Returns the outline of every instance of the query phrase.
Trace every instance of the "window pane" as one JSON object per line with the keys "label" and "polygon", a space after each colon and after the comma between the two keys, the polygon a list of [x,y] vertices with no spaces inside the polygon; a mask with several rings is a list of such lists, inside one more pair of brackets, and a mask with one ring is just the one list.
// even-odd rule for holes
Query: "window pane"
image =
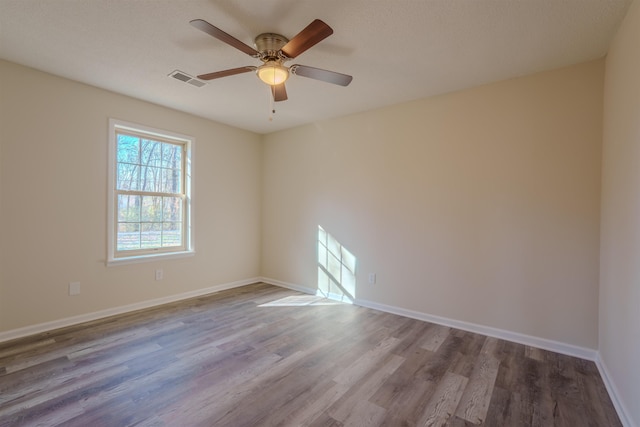
{"label": "window pane", "polygon": [[182,221],[182,199],[178,197],[163,197],[163,211],[162,220],[166,222],[175,222]]}
{"label": "window pane", "polygon": [[138,165],[125,163],[119,163],[117,166],[117,181],[116,188],[120,190],[139,190],[139,175],[140,169]]}
{"label": "window pane", "polygon": [[126,223],[118,224],[117,243],[117,250],[121,251],[126,250],[131,250],[140,249],[140,225],[136,223],[134,224]]}
{"label": "window pane", "polygon": [[176,169],[162,169],[162,192],[175,193],[181,193],[181,177],[180,170]]}
{"label": "window pane", "polygon": [[140,191],[157,192],[161,192],[161,169],[154,167],[150,167],[142,166],[140,176]]}
{"label": "window pane", "polygon": [[182,222],[176,222],[172,223],[165,222],[163,225],[162,247],[175,246],[182,246]]}
{"label": "window pane", "polygon": [[141,218],[141,222],[162,222],[162,197],[158,196],[142,196]]}
{"label": "window pane", "polygon": [[161,246],[162,232],[162,223],[142,223],[141,226],[141,249],[147,249],[156,248]]}
{"label": "window pane", "polygon": [[166,143],[162,145],[162,161],[161,166],[165,168],[169,168],[178,169],[181,167],[182,155],[182,146],[173,144],[168,144]]}
{"label": "window pane", "polygon": [[142,139],[141,144],[141,164],[148,166],[161,166],[161,160],[162,156],[161,149],[162,143],[155,141],[146,139]]}
{"label": "window pane", "polygon": [[118,134],[117,137],[117,162],[134,163],[139,163],[139,138],[130,135]]}
{"label": "window pane", "polygon": [[140,196],[130,195],[118,195],[118,222],[140,222],[140,209],[141,205]]}

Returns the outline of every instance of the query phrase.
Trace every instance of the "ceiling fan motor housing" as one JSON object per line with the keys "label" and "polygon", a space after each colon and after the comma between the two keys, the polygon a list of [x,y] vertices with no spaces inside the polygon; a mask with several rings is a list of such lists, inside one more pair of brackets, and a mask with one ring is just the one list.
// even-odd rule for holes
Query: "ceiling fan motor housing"
{"label": "ceiling fan motor housing", "polygon": [[255,39],[256,50],[260,52],[260,58],[264,61],[275,60],[279,60],[283,59],[279,50],[289,42],[287,38],[279,34],[273,33],[265,33],[258,35]]}

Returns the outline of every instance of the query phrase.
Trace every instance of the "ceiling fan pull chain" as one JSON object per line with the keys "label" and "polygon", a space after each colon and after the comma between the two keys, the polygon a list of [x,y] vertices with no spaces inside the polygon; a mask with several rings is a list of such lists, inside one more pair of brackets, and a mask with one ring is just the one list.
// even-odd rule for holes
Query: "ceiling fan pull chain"
{"label": "ceiling fan pull chain", "polygon": [[272,89],[273,88],[269,87],[268,94],[269,104],[269,108],[270,112],[268,120],[271,122],[273,121],[273,116],[275,113],[275,103],[273,95]]}

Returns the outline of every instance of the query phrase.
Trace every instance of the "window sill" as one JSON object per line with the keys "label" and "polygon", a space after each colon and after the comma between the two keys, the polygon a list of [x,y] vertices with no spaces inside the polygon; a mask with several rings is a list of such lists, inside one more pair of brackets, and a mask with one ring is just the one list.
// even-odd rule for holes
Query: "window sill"
{"label": "window sill", "polygon": [[196,252],[192,250],[190,251],[172,252],[170,253],[154,254],[134,256],[122,258],[110,259],[107,260],[106,265],[107,267],[130,264],[142,263],[160,261],[171,259],[176,259],[194,256]]}

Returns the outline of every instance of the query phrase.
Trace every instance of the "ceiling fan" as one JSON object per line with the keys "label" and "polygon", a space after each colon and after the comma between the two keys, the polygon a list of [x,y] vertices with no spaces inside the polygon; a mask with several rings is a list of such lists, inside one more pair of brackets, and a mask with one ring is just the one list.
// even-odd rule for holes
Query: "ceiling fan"
{"label": "ceiling fan", "polygon": [[189,22],[192,26],[208,34],[253,57],[261,60],[263,64],[259,66],[247,66],[204,74],[196,76],[202,80],[210,80],[248,72],[255,71],[260,80],[270,86],[274,101],[283,101],[288,99],[285,86],[285,82],[291,74],[318,80],[346,87],[352,80],[352,76],[322,69],[297,64],[289,66],[283,65],[288,61],[298,56],[332,34],[333,30],[325,23],[319,19],[315,20],[290,40],[280,34],[270,33],[259,34],[255,39],[255,49],[202,19],[196,19]]}

